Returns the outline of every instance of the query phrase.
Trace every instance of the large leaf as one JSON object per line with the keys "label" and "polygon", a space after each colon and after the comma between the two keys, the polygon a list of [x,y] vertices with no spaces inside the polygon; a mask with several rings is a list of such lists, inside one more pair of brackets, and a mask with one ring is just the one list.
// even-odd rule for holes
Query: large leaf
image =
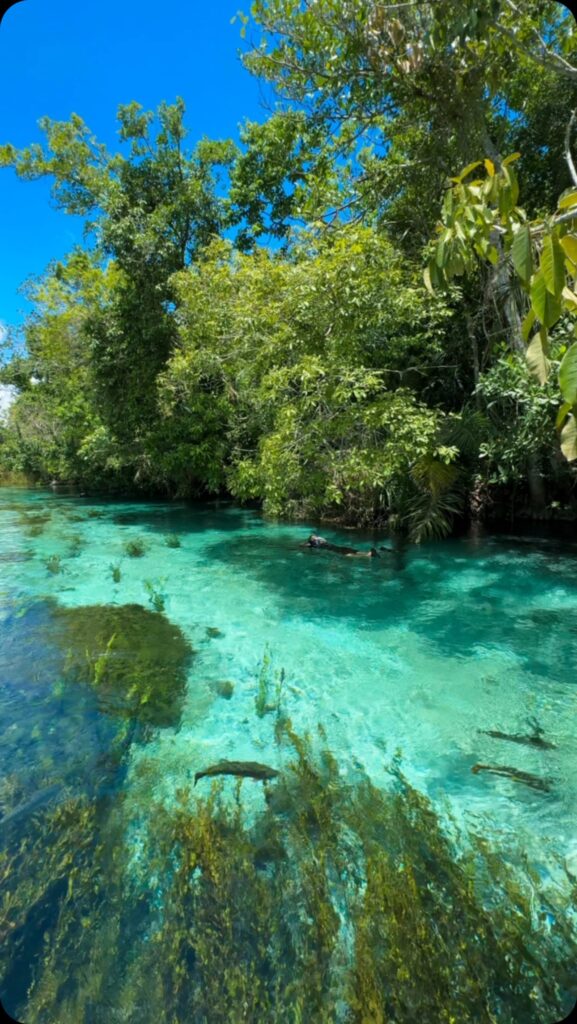
{"label": "large leaf", "polygon": [[577,205],[577,190],[571,187],[571,189],[563,193],[558,203],[558,210],[564,210]]}
{"label": "large leaf", "polygon": [[525,284],[529,283],[533,270],[533,265],[531,239],[530,230],[528,224],[523,224],[515,235],[512,245],[511,253],[514,266],[516,271],[521,279]]}
{"label": "large leaf", "polygon": [[524,318],[522,326],[522,333],[523,339],[526,343],[528,340],[530,331],[535,321],[536,317],[534,310],[530,309],[526,317]]}
{"label": "large leaf", "polygon": [[505,158],[502,162],[502,167],[508,167],[512,163],[519,159],[521,156],[521,152],[516,152],[511,154]]}
{"label": "large leaf", "polygon": [[561,311],[561,304],[558,298],[552,294],[547,290],[543,273],[540,271],[535,275],[531,288],[531,301],[532,307],[536,315],[544,326],[549,327],[553,326],[559,318]]}
{"label": "large leaf", "polygon": [[563,288],[562,297],[564,301],[566,308],[569,308],[571,312],[575,312],[577,308],[577,295],[567,286]]}
{"label": "large leaf", "polygon": [[577,420],[573,412],[568,418],[567,422],[561,433],[561,449],[566,459],[570,462],[577,460]]}
{"label": "large leaf", "polygon": [[559,369],[559,384],[563,400],[571,405],[577,405],[577,343],[574,343],[567,351],[564,356]]}
{"label": "large leaf", "polygon": [[481,164],[481,161],[476,161],[466,166],[458,177],[450,179],[453,181],[460,184],[468,175],[470,173]]}
{"label": "large leaf", "polygon": [[565,257],[557,238],[553,235],[547,235],[543,240],[543,244],[541,258],[541,265],[547,289],[552,295],[559,297],[565,284]]}
{"label": "large leaf", "polygon": [[557,414],[555,426],[559,430],[562,426],[566,418],[572,407],[570,403],[564,402],[559,408]]}
{"label": "large leaf", "polygon": [[435,293],[432,284],[430,267],[426,267],[424,271],[424,282],[428,292],[432,295],[436,294]]}
{"label": "large leaf", "polygon": [[531,341],[526,351],[526,360],[531,372],[539,381],[542,385],[547,381],[551,362],[547,359],[540,334],[538,332]]}
{"label": "large leaf", "polygon": [[566,255],[573,265],[577,267],[577,236],[571,234],[567,234],[560,239],[560,243]]}

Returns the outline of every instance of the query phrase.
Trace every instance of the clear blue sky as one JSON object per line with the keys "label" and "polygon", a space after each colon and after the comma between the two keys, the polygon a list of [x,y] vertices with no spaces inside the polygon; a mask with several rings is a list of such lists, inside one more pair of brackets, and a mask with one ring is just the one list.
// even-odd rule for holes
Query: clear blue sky
{"label": "clear blue sky", "polygon": [[[191,143],[201,136],[238,138],[238,125],[246,118],[263,121],[267,115],[263,105],[262,85],[241,66],[238,54],[243,45],[239,22],[229,24],[238,9],[248,9],[250,0],[212,0],[110,0],[26,0],[8,10],[0,27],[0,64],[3,84],[0,93],[0,143],[9,142],[20,148],[42,138],[36,123],[43,114],[61,121],[74,112],[81,116],[98,138],[114,149],[116,142],[116,108],[134,99],[149,110],[164,100],[172,102],[178,94],[185,99]],[[19,324],[29,306],[16,289],[28,276],[40,274],[51,259],[62,257],[81,237],[81,221],[51,207],[48,181],[20,182],[10,169],[0,169],[0,324]]]}

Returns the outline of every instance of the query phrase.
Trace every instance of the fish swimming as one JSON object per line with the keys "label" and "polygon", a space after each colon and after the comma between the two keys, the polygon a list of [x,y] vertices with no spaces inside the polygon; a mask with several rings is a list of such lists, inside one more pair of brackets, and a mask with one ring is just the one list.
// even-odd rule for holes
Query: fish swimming
{"label": "fish swimming", "polygon": [[28,816],[37,808],[44,805],[64,791],[64,785],[56,783],[36,792],[29,800],[13,809],[3,816],[0,820],[0,827],[23,816]]}
{"label": "fish swimming", "polygon": [[479,730],[479,732],[492,737],[520,744],[528,745],[537,747],[541,749],[557,749],[557,745],[551,742],[542,739],[540,735],[535,734],[531,735],[509,734],[494,730]]}
{"label": "fish swimming", "polygon": [[475,775],[481,771],[488,771],[524,783],[532,788],[546,792],[550,792],[553,782],[553,780],[537,776],[508,766],[488,765],[477,763],[470,769]]}
{"label": "fish swimming", "polygon": [[245,761],[230,761],[224,760],[194,774],[194,786],[202,777],[213,777],[219,775],[231,775],[243,778],[246,777],[265,782],[276,777],[280,774],[279,771],[266,765],[255,762]]}

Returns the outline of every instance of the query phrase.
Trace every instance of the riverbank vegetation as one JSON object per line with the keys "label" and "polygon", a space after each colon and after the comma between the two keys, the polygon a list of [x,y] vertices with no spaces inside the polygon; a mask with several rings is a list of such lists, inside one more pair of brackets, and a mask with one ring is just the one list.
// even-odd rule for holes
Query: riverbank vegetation
{"label": "riverbank vegetation", "polygon": [[497,0],[390,5],[361,0],[302,4],[287,0],[256,0],[249,21],[253,44],[244,55],[246,67],[274,89],[278,103],[266,121],[244,124],[239,140],[204,140],[187,146],[183,101],[147,113],[136,102],[119,108],[120,153],[108,153],[77,114],[65,123],[44,119],[45,145],[18,151],[8,144],[0,148],[0,163],[26,178],[51,177],[56,205],[87,220],[86,243],[27,286],[34,306],[20,347],[12,337],[0,378],[19,392],[0,431],[0,472],[72,482],[94,491],[155,493],[189,497],[222,494],[257,502],[271,515],[328,517],[357,525],[388,524],[418,540],[447,533],[460,518],[575,515],[577,508],[577,347],[573,344],[577,298],[577,175],[572,154],[577,93],[577,36],[571,12],[556,2]]}

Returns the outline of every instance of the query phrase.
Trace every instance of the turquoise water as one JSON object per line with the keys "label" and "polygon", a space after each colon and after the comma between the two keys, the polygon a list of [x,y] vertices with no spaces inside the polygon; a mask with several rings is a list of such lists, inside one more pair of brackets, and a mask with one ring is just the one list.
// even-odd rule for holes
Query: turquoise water
{"label": "turquoise water", "polygon": [[[37,810],[79,793],[94,795],[120,787],[133,803],[125,834],[135,875],[146,860],[147,810],[154,804],[174,805],[175,795],[199,770],[222,759],[256,761],[282,767],[271,724],[273,713],[258,714],[259,679],[265,658],[266,701],[280,700],[297,733],[315,733],[320,722],[344,779],[368,778],[382,786],[392,757],[398,757],[407,779],[459,822],[490,838],[495,850],[506,859],[523,859],[550,887],[563,887],[567,870],[577,876],[577,680],[577,542],[494,536],[475,542],[463,538],[407,550],[404,564],[386,552],[380,560],[351,559],[300,547],[313,526],[267,523],[256,513],[225,504],[193,507],[183,504],[113,502],[4,488],[0,493],[0,810],[7,828],[25,831]],[[104,604],[160,608],[192,648],[175,717],[158,724],[153,714],[139,718],[136,731],[125,728],[132,714],[108,706],[95,687],[74,687],[61,682],[63,647],[57,611]],[[546,794],[506,777],[470,770],[477,763],[509,766],[552,782]],[[482,730],[527,735],[537,723],[551,750],[491,737]],[[368,548],[371,536],[323,529],[332,541]],[[130,558],[125,548],[128,541],[143,541],[144,554]],[[247,797],[258,810],[263,788],[251,784]],[[178,536],[178,548],[166,544],[168,535]]]}

